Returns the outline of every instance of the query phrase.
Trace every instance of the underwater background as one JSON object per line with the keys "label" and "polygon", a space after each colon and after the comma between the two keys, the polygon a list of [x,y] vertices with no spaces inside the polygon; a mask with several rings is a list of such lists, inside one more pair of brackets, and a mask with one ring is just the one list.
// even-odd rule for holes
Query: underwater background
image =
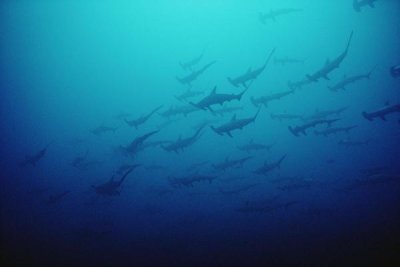
{"label": "underwater background", "polygon": [[2,266],[368,266],[399,266],[400,262],[400,85],[400,2],[395,0],[362,1],[274,0],[243,1],[235,0],[196,1],[192,0],[80,1],[5,1],[0,2],[0,66],[1,158],[0,241]]}

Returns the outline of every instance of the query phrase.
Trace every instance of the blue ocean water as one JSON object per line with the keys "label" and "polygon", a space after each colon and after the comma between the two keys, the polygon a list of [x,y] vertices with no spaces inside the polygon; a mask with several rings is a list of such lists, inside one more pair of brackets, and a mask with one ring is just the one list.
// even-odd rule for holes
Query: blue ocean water
{"label": "blue ocean water", "polygon": [[399,266],[400,142],[400,1],[366,0],[344,1],[290,0],[146,1],[4,1],[0,3],[1,198],[0,237],[2,266]]}

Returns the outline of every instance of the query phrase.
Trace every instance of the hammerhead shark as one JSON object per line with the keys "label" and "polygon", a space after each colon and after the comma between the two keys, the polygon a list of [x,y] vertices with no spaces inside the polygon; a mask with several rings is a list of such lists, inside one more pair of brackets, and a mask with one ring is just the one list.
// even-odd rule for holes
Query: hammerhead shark
{"label": "hammerhead shark", "polygon": [[122,148],[131,155],[135,155],[141,148],[143,144],[143,142],[151,136],[159,132],[157,129],[156,131],[152,131],[141,136],[136,137],[127,147],[120,147]]}
{"label": "hammerhead shark", "polygon": [[375,6],[374,2],[378,0],[353,0],[353,7],[356,12],[360,12],[362,7],[366,6],[370,6],[370,7],[374,8]]}
{"label": "hammerhead shark", "polygon": [[119,181],[115,181],[114,179],[114,175],[112,176],[110,180],[102,184],[96,186],[94,185],[92,186],[97,194],[105,196],[115,196],[120,194],[120,188],[122,184],[126,178],[133,170],[139,166],[141,165],[137,164],[136,164],[124,173]]}
{"label": "hammerhead shark", "polygon": [[222,116],[226,113],[230,113],[243,110],[243,107],[241,106],[233,106],[229,107],[223,107],[219,109],[213,111],[212,114],[216,116],[218,116],[216,115]]}
{"label": "hammerhead shark", "polygon": [[274,57],[274,62],[275,66],[277,64],[283,65],[282,66],[286,64],[292,64],[299,63],[304,64],[305,60],[303,59],[297,59],[293,58],[285,57],[280,58]]}
{"label": "hammerhead shark", "polygon": [[162,108],[162,105],[157,107],[147,114],[140,117],[136,119],[130,120],[124,119],[124,120],[129,126],[133,127],[134,126],[137,130],[138,128],[138,126],[145,123],[152,115]]}
{"label": "hammerhead shark", "polygon": [[24,167],[28,165],[36,166],[37,163],[46,155],[47,151],[49,145],[43,148],[43,149],[36,153],[32,155],[26,155],[24,160],[19,163],[20,168],[21,167]]}
{"label": "hammerhead shark", "polygon": [[248,157],[244,157],[239,159],[234,160],[230,160],[227,156],[224,161],[218,164],[212,164],[212,167],[217,170],[224,171],[229,168],[236,167],[234,166],[242,167],[244,163],[254,157],[249,156]]}
{"label": "hammerhead shark", "polygon": [[398,65],[393,66],[390,68],[390,72],[393,78],[399,78],[400,76],[400,64]]}
{"label": "hammerhead shark", "polygon": [[321,119],[319,120],[315,120],[300,126],[294,127],[289,126],[288,128],[291,133],[295,136],[298,137],[300,132],[301,133],[304,135],[308,135],[306,133],[306,129],[314,127],[321,124],[327,124],[329,128],[333,122],[334,123],[340,119]]}
{"label": "hammerhead shark", "polygon": [[172,106],[167,110],[161,113],[157,113],[161,116],[170,119],[168,118],[176,116],[180,115],[184,115],[184,117],[187,117],[187,115],[194,112],[199,111],[200,110],[196,107],[190,104],[186,104],[188,105],[178,106]]}
{"label": "hammerhead shark", "polygon": [[160,146],[163,148],[163,149],[169,152],[172,151],[176,153],[178,153],[181,151],[183,152],[185,148],[192,145],[199,139],[200,135],[201,132],[204,127],[205,126],[201,127],[191,136],[186,138],[182,138],[180,135],[179,138],[174,142],[170,142],[170,144]]}
{"label": "hammerhead shark", "polygon": [[189,102],[190,104],[199,109],[207,110],[207,109],[213,112],[213,110],[210,106],[218,104],[221,105],[225,102],[229,102],[233,100],[237,100],[240,101],[243,95],[248,89],[248,88],[242,91],[241,93],[237,94],[233,94],[217,93],[216,91],[217,87],[215,86],[208,96],[205,97],[197,103]]}
{"label": "hammerhead shark", "polygon": [[250,190],[250,189],[255,187],[259,185],[257,184],[250,184],[248,185],[242,186],[232,189],[227,190],[225,189],[220,188],[219,191],[221,194],[228,195],[234,195]]}
{"label": "hammerhead shark", "polygon": [[190,98],[196,97],[197,96],[202,95],[205,93],[202,91],[196,91],[189,89],[188,90],[177,96],[175,96],[176,99],[180,101],[186,101]]}
{"label": "hammerhead shark", "polygon": [[348,133],[353,129],[357,127],[356,125],[352,125],[354,126],[344,127],[340,127],[330,128],[320,131],[315,130],[314,133],[317,135],[321,135],[326,137],[330,135],[335,135],[342,132],[347,133]]}
{"label": "hammerhead shark", "polygon": [[391,106],[386,106],[382,108],[372,112],[362,112],[362,114],[366,120],[372,121],[375,118],[380,118],[385,121],[386,121],[386,116],[392,113],[400,112],[400,104],[396,104]]}
{"label": "hammerhead shark", "polygon": [[229,137],[233,137],[231,133],[233,131],[238,129],[242,129],[249,124],[255,121],[260,111],[260,107],[255,115],[249,118],[238,119],[236,118],[236,114],[233,115],[232,119],[228,122],[218,127],[210,126],[213,131],[219,135],[227,134]]}
{"label": "hammerhead shark", "polygon": [[251,97],[251,101],[254,106],[258,107],[261,105],[265,105],[263,106],[268,107],[268,104],[269,102],[274,100],[278,100],[293,93],[294,91],[294,89],[287,91],[273,94],[264,96],[262,96],[258,98]]}
{"label": "hammerhead shark", "polygon": [[96,128],[90,131],[92,134],[97,135],[97,136],[108,132],[112,132],[115,133],[115,131],[119,128],[117,127],[111,127],[103,125],[101,125]]}
{"label": "hammerhead shark", "polygon": [[176,188],[177,187],[185,186],[186,187],[193,187],[194,183],[198,182],[207,181],[211,184],[213,180],[217,179],[217,176],[210,176],[194,174],[195,175],[191,175],[182,177],[178,177],[172,178],[174,177],[168,177],[168,179],[171,185]]}
{"label": "hammerhead shark", "polygon": [[340,90],[345,90],[347,85],[351,84],[364,79],[370,79],[370,76],[372,72],[371,70],[369,73],[358,75],[350,76],[348,77],[345,75],[342,80],[335,85],[331,87],[329,85],[328,88],[330,90],[336,92]]}
{"label": "hammerhead shark", "polygon": [[330,110],[319,110],[317,109],[311,116],[307,117],[303,117],[304,122],[305,121],[323,119],[334,115],[338,116],[342,113],[348,109],[348,107],[347,106],[339,108]]}
{"label": "hammerhead shark", "polygon": [[197,65],[201,60],[203,57],[205,52],[205,48],[204,48],[201,54],[198,56],[188,61],[183,63],[181,62],[179,62],[179,64],[182,68],[184,70],[188,70],[192,71],[193,66]]}
{"label": "hammerhead shark", "polygon": [[255,143],[253,139],[251,139],[248,143],[241,146],[238,146],[237,148],[242,151],[246,151],[248,153],[251,151],[266,150],[268,151],[272,148],[273,144],[269,145],[259,144],[260,143]]}
{"label": "hammerhead shark", "polygon": [[328,58],[324,66],[313,74],[309,75],[306,75],[309,81],[317,82],[319,79],[324,78],[327,80],[329,80],[328,74],[339,67],[342,62],[346,57],[348,53],[349,47],[350,46],[353,35],[353,31],[352,31],[349,38],[346,49],[341,53],[338,57],[331,61]]}
{"label": "hammerhead shark", "polygon": [[246,83],[248,82],[252,82],[253,81],[264,71],[276,49],[274,48],[271,52],[264,64],[259,68],[252,70],[252,68],[249,68],[247,72],[233,79],[229,77],[227,78],[230,83],[235,87],[237,87],[240,85],[244,86],[246,88],[250,87],[248,86],[250,85]]}
{"label": "hammerhead shark", "polygon": [[261,23],[265,24],[267,20],[271,20],[276,21],[276,18],[279,16],[285,15],[289,14],[303,11],[303,9],[293,8],[282,8],[280,9],[272,10],[268,13],[259,13],[259,18],[261,22]]}
{"label": "hammerhead shark", "polygon": [[271,119],[275,120],[276,119],[280,121],[284,120],[288,120],[303,119],[302,115],[298,115],[285,113],[271,113],[270,115]]}
{"label": "hammerhead shark", "polygon": [[184,85],[188,85],[191,86],[191,83],[198,78],[198,76],[202,74],[205,71],[211,66],[217,62],[215,61],[213,61],[209,63],[202,68],[197,71],[194,71],[190,74],[186,76],[181,78],[177,77],[176,78],[180,83]]}
{"label": "hammerhead shark", "polygon": [[64,197],[70,193],[70,191],[68,190],[61,193],[48,196],[50,197],[45,201],[45,202],[49,204],[55,204],[61,201]]}
{"label": "hammerhead shark", "polygon": [[278,168],[280,168],[282,162],[286,157],[288,155],[283,155],[279,160],[275,162],[269,163],[266,160],[263,165],[254,171],[253,172],[253,173],[266,176],[270,172]]}
{"label": "hammerhead shark", "polygon": [[369,140],[361,141],[356,141],[347,139],[343,139],[338,142],[339,145],[342,145],[347,148],[351,147],[367,145],[369,144]]}

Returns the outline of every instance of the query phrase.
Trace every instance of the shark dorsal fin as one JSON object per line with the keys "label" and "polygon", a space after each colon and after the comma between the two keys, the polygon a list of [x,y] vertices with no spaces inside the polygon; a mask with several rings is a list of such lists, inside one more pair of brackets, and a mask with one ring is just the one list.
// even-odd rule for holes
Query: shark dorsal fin
{"label": "shark dorsal fin", "polygon": [[252,139],[250,139],[249,143],[252,144],[254,143],[253,137]]}
{"label": "shark dorsal fin", "polygon": [[216,94],[216,92],[217,86],[215,86],[211,92],[210,95],[212,95]]}
{"label": "shark dorsal fin", "polygon": [[251,73],[252,69],[252,67],[249,67],[247,71],[247,73]]}
{"label": "shark dorsal fin", "polygon": [[231,121],[235,121],[236,119],[236,112],[232,117]]}
{"label": "shark dorsal fin", "polygon": [[346,79],[347,77],[347,75],[345,73],[343,76],[343,79]]}

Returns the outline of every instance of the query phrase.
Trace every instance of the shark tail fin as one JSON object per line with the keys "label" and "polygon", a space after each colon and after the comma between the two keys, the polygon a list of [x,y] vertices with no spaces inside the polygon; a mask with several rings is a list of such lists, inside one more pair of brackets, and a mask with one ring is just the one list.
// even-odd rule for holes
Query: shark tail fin
{"label": "shark tail fin", "polygon": [[236,83],[229,77],[227,77],[227,79],[231,85],[235,86],[233,87],[238,87],[237,83]]}
{"label": "shark tail fin", "polygon": [[269,55],[264,64],[264,68],[267,66],[272,57],[276,50],[276,48],[273,48]]}
{"label": "shark tail fin", "polygon": [[256,102],[254,97],[252,96],[250,99],[251,103],[256,107],[260,107],[259,106]]}
{"label": "shark tail fin", "polygon": [[290,125],[288,128],[291,133],[295,136],[298,137],[298,132],[294,130]]}
{"label": "shark tail fin", "polygon": [[346,49],[347,52],[349,48],[353,37],[353,29],[350,34],[350,37],[349,37]]}
{"label": "shark tail fin", "polygon": [[286,157],[287,155],[286,154],[282,156],[279,160],[277,164],[278,168],[280,168],[282,162]]}
{"label": "shark tail fin", "polygon": [[259,114],[261,110],[261,106],[260,106],[257,111],[253,118],[253,120],[255,120]]}
{"label": "shark tail fin", "polygon": [[193,102],[190,101],[189,104],[199,109],[204,109],[202,108],[197,104]]}
{"label": "shark tail fin", "polygon": [[370,115],[371,114],[369,114],[366,112],[362,112],[363,117],[368,120],[371,121],[372,121],[372,119]]}
{"label": "shark tail fin", "polygon": [[222,135],[222,133],[217,130],[214,126],[210,126],[210,127],[213,131],[219,135],[223,136]]}
{"label": "shark tail fin", "polygon": [[241,99],[244,94],[249,88],[246,88],[246,89],[241,92],[241,93],[237,95],[237,99],[240,100],[241,100]]}

